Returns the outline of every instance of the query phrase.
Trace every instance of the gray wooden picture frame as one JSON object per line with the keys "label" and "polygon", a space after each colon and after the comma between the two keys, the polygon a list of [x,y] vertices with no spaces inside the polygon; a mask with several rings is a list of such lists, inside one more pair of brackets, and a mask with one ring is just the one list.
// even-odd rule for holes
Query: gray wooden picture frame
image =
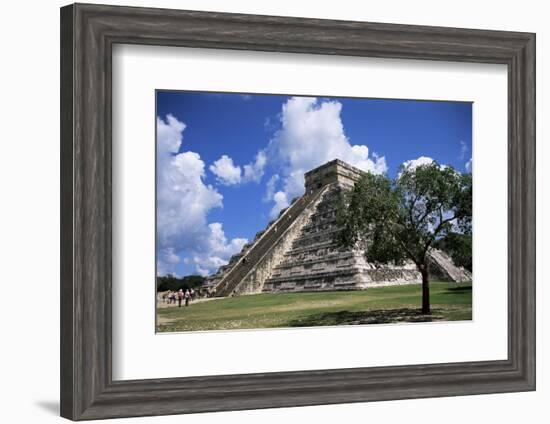
{"label": "gray wooden picture frame", "polygon": [[[61,8],[61,416],[74,420],[235,410],[523,391],[535,390],[535,34],[510,32],[233,14],[76,4]],[[112,241],[111,52],[115,43],[213,48],[318,54],[505,64],[508,74],[508,360],[322,370],[123,381],[113,381],[111,353],[112,285]],[[491,252],[481,252],[480,256],[491,262]]]}

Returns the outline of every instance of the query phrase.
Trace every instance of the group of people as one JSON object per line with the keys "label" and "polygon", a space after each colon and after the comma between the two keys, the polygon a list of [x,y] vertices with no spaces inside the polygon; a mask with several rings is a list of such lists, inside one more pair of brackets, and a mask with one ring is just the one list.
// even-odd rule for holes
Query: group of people
{"label": "group of people", "polygon": [[206,287],[208,288],[204,288],[196,289],[192,288],[184,290],[183,289],[175,290],[171,290],[162,293],[158,293],[157,299],[169,305],[177,305],[181,307],[183,303],[187,307],[191,301],[198,299],[202,297],[207,298],[215,297],[216,292],[215,288]]}
{"label": "group of people", "polygon": [[195,299],[197,292],[193,288],[189,289],[186,289],[184,292],[182,288],[177,291],[170,290],[164,297],[164,301],[170,304],[178,304],[178,307],[181,307],[183,302],[187,307],[189,304],[189,302]]}

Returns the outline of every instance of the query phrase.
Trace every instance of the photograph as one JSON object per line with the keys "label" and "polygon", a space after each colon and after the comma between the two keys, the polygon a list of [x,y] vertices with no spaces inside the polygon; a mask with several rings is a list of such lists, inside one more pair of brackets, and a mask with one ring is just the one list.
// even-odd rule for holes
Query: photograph
{"label": "photograph", "polygon": [[398,324],[472,320],[472,190],[472,102],[342,97],[307,95],[184,91],[156,89],[156,333],[385,324]]}

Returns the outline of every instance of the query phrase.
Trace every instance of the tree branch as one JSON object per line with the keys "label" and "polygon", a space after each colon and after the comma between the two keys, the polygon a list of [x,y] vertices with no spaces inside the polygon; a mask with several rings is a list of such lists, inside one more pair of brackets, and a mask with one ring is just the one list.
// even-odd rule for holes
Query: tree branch
{"label": "tree branch", "polygon": [[[449,218],[444,220],[440,219],[440,224],[436,228],[432,234],[432,235],[428,240],[424,248],[424,256],[430,247],[435,239],[435,238],[443,226],[443,225],[456,219],[458,217],[455,215],[451,218]],[[442,213],[440,209],[440,215],[442,219]]]}
{"label": "tree branch", "polygon": [[[389,231],[400,244],[407,255],[414,262],[417,267],[419,266],[419,262],[415,256],[408,248],[406,244],[401,238],[398,231],[395,231],[390,225],[389,230]],[[394,224],[393,226],[397,225],[398,224]]]}

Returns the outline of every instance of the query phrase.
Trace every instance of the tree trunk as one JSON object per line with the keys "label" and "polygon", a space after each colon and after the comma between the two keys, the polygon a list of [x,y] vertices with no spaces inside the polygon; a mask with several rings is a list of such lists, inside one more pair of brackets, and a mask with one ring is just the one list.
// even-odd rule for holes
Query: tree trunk
{"label": "tree trunk", "polygon": [[430,314],[431,310],[430,309],[430,296],[429,289],[428,270],[426,265],[421,267],[422,283],[422,314]]}

